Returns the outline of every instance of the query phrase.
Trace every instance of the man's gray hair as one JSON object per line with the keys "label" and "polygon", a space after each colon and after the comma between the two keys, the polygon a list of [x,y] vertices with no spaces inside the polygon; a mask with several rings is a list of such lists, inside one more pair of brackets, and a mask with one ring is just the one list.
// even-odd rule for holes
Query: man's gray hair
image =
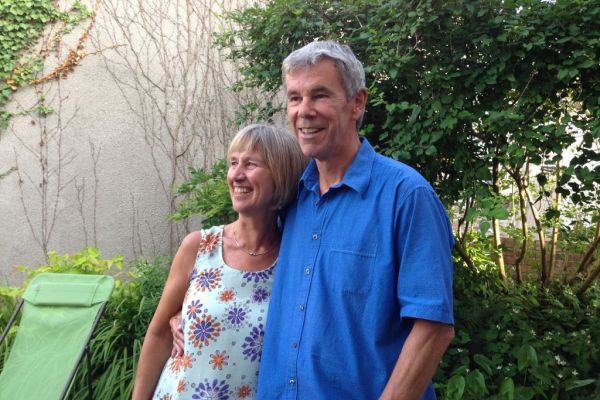
{"label": "man's gray hair", "polygon": [[366,88],[365,73],[362,63],[358,60],[352,51],[349,46],[340,44],[334,41],[315,41],[307,45],[290,53],[284,60],[282,66],[282,79],[284,83],[287,75],[296,69],[309,66],[313,66],[325,59],[331,59],[340,73],[346,91],[347,99],[352,98],[361,88]]}

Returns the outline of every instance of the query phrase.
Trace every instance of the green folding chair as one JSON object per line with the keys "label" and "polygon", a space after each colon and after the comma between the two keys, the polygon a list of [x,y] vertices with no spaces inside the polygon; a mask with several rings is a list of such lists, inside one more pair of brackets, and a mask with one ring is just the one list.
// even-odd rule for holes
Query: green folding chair
{"label": "green folding chair", "polygon": [[0,339],[0,345],[7,335],[18,314],[22,309],[22,316],[8,357],[0,375],[0,399],[23,400],[53,400],[66,398],[82,358],[87,354],[88,372],[89,399],[93,399],[91,376],[91,366],[89,343],[95,328],[104,310],[105,303],[109,298],[114,286],[114,280],[111,276],[43,273],[32,279],[14,312]]}

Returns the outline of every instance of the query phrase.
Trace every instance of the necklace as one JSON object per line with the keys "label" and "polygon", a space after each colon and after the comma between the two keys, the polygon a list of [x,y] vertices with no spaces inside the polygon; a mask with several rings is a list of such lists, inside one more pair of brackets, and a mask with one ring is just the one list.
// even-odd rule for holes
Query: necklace
{"label": "necklace", "polygon": [[274,249],[272,248],[262,252],[257,252],[249,251],[238,242],[235,229],[233,231],[233,237],[234,241],[238,248],[242,249],[244,251],[251,256],[259,256],[264,255],[271,252]]}

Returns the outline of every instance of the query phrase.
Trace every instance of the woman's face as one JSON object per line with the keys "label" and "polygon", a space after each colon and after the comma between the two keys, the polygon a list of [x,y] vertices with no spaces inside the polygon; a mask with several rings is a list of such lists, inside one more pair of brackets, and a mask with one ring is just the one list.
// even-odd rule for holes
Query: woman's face
{"label": "woman's face", "polygon": [[245,150],[231,152],[228,162],[229,166],[227,180],[234,210],[240,214],[249,214],[262,213],[273,209],[274,182],[272,174],[261,155],[254,151]]}

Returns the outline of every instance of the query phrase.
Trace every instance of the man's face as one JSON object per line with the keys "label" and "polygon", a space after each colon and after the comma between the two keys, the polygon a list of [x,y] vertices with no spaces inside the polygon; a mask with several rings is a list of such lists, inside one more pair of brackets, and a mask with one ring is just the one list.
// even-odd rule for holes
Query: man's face
{"label": "man's face", "polygon": [[319,161],[333,161],[337,158],[344,157],[356,135],[356,122],[362,114],[366,100],[366,90],[361,90],[348,101],[341,77],[333,61],[325,59],[313,66],[298,68],[285,77],[288,117],[304,154]]}

